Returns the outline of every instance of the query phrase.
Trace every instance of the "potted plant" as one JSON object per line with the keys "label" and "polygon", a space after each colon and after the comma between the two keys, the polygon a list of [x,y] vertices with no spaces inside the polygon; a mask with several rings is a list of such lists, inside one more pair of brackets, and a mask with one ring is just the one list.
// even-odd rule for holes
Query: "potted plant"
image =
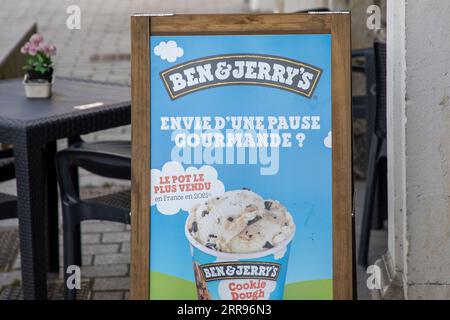
{"label": "potted plant", "polygon": [[30,37],[29,41],[21,48],[21,53],[26,55],[26,64],[24,68],[27,72],[24,77],[23,84],[24,84],[26,97],[31,98],[49,98],[51,95],[51,89],[54,82],[52,56],[56,55],[56,47],[53,45],[45,41],[41,35],[36,33]]}

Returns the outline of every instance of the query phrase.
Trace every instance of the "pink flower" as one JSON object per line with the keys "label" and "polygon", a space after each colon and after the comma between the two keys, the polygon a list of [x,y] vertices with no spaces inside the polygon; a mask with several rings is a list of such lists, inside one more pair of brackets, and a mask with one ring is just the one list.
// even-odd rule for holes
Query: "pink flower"
{"label": "pink flower", "polygon": [[43,41],[39,43],[38,50],[43,52],[48,55],[49,55],[49,46],[50,46],[47,42]]}
{"label": "pink flower", "polygon": [[28,43],[25,43],[23,47],[20,50],[21,53],[23,54],[27,54],[29,52],[30,42],[26,42]]}
{"label": "pink flower", "polygon": [[43,41],[43,37],[40,34],[36,33],[34,34],[30,37],[30,42],[32,43],[36,46],[37,46]]}
{"label": "pink flower", "polygon": [[32,56],[36,55],[36,54],[38,51],[38,47],[36,46],[32,43],[31,42],[28,48],[28,54]]}
{"label": "pink flower", "polygon": [[52,56],[56,54],[56,47],[53,45],[49,43],[42,41],[39,45],[38,51],[40,51],[44,53],[48,56]]}

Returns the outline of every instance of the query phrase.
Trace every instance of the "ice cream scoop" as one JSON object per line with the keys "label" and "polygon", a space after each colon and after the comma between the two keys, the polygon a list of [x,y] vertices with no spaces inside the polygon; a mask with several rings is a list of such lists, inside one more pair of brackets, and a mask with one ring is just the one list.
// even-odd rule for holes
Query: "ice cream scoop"
{"label": "ice cream scoop", "polygon": [[263,251],[277,246],[290,237],[295,230],[295,226],[291,215],[283,205],[273,200],[265,200],[259,195],[247,189],[229,191],[218,197],[210,198],[204,203],[198,204],[191,208],[188,220],[189,232],[196,241],[210,249],[222,252],[235,253],[250,253]]}

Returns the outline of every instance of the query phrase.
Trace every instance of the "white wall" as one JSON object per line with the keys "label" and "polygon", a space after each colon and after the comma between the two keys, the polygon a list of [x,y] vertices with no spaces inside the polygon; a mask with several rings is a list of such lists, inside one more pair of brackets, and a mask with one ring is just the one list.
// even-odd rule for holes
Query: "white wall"
{"label": "white wall", "polygon": [[268,12],[273,12],[276,6],[276,2],[279,0],[247,0],[249,3],[249,7],[251,11]]}
{"label": "white wall", "polygon": [[305,1],[293,0],[284,0],[284,12],[290,12],[303,11],[307,10],[321,8],[330,6],[329,5],[329,0],[309,0]]}
{"label": "white wall", "polygon": [[450,299],[450,158],[450,26],[448,18],[450,14],[450,0],[389,0],[388,5],[388,163],[389,189],[389,251],[396,274],[396,278],[402,282],[405,297],[409,299],[433,298]]}
{"label": "white wall", "polygon": [[387,140],[388,158],[388,190],[389,194],[388,209],[388,226],[389,238],[388,245],[390,256],[393,265],[398,276],[402,276],[405,268],[405,264],[403,245],[407,243],[404,230],[405,225],[406,205],[406,191],[405,187],[406,171],[405,149],[406,105],[405,99],[406,95],[405,81],[406,73],[405,12],[405,0],[392,1],[388,0],[387,7],[388,22],[387,27],[387,123],[388,138]]}

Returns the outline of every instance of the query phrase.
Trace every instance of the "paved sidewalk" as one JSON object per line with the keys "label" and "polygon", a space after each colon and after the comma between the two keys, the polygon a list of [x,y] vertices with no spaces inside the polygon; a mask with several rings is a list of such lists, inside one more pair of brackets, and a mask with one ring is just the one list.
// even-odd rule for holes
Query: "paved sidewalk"
{"label": "paved sidewalk", "polygon": [[[83,291],[79,296],[83,299],[108,299],[119,300],[128,298],[129,284],[130,238],[130,226],[118,223],[96,221],[82,222],[82,256],[83,266],[81,270]],[[9,220],[9,225],[0,223],[0,299],[21,298],[20,281],[20,259],[17,220]],[[62,267],[58,275],[49,275],[49,298],[56,299],[63,299],[63,270]],[[81,190],[82,197],[89,198],[112,192],[120,191],[123,187],[109,187],[86,187]],[[62,255],[62,235],[60,235],[60,265],[63,266]]]}

